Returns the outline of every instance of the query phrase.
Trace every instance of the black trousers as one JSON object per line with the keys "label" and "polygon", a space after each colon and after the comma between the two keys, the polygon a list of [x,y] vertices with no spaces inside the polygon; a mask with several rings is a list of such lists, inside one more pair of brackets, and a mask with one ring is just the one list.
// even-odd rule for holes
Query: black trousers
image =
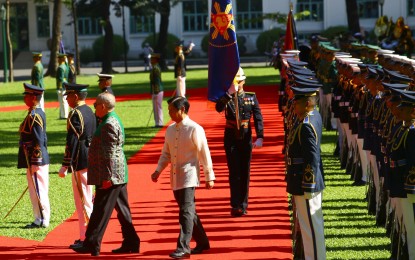
{"label": "black trousers", "polygon": [[117,211],[117,217],[121,225],[121,227],[123,238],[122,246],[131,247],[135,246],[141,242],[132,223],[132,219],[128,201],[127,184],[122,184],[120,185],[115,185],[107,189],[102,189],[98,186],[96,186],[96,193],[93,206],[93,210],[91,214],[89,223],[86,232],[86,237],[83,245],[91,249],[91,250],[99,252],[103,236],[106,229],[112,213],[114,209]]}
{"label": "black trousers", "polygon": [[192,237],[196,241],[196,245],[200,247],[204,247],[209,245],[209,241],[206,234],[202,224],[196,212],[195,207],[195,190],[194,186],[189,188],[185,188],[178,190],[173,191],[175,199],[179,207],[179,213],[180,233],[177,242],[177,250],[183,252],[190,253],[190,241]]}
{"label": "black trousers", "polygon": [[246,210],[248,206],[249,185],[250,177],[250,164],[252,156],[252,143],[250,135],[245,137],[241,140],[236,140],[232,138],[228,138],[225,136],[224,144],[229,172],[230,196],[230,202],[232,208],[237,208]]}

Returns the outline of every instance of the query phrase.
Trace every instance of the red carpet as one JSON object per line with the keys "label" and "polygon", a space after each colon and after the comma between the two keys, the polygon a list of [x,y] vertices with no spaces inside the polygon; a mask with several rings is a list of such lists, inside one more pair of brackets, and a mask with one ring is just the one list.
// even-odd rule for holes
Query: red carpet
{"label": "red carpet", "polygon": [[[259,99],[265,122],[265,133],[264,148],[253,151],[248,215],[240,218],[230,218],[229,192],[226,161],[223,146],[223,138],[224,116],[207,108],[206,89],[189,90],[188,95],[191,104],[189,114],[191,118],[202,125],[205,129],[211,151],[216,177],[214,190],[206,190],[201,186],[196,193],[196,208],[210,240],[211,249],[202,255],[192,255],[191,259],[292,259],[291,248],[290,227],[284,178],[284,164],[281,152],[284,134],[280,116],[277,107],[277,91],[272,85],[262,87],[247,87],[247,91],[255,91]],[[168,254],[175,249],[179,228],[177,207],[169,183],[169,171],[163,172],[158,183],[153,183],[149,177],[156,167],[164,139],[164,128],[129,161],[130,180],[128,185],[130,205],[136,230],[141,239],[141,254],[113,255],[110,250],[119,247],[122,239],[118,222],[114,214],[104,236],[100,258],[169,259]],[[90,256],[78,255],[66,247],[77,238],[78,228],[74,215],[47,235],[44,241],[40,242],[19,239],[0,237],[0,258],[5,259],[35,259],[90,258]],[[122,99],[117,97],[118,102]]]}

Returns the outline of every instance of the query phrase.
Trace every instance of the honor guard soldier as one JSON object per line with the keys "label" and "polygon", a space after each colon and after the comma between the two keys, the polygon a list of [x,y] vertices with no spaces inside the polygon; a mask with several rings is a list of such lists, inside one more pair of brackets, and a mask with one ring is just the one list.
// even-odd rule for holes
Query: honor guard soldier
{"label": "honor guard soldier", "polygon": [[105,74],[103,74],[97,73],[98,78],[99,76],[98,83],[99,81],[98,86],[101,90],[103,92],[108,92],[113,95],[114,95],[114,93],[112,89],[112,81],[113,75]]}
{"label": "honor guard soldier", "polygon": [[[236,83],[234,83],[220,100],[216,104],[216,112],[225,112],[226,123],[224,137],[224,144],[229,172],[229,179],[231,196],[230,200],[231,208],[231,215],[235,217],[239,217],[247,214],[250,173],[250,165],[252,154],[252,148],[261,148],[263,143],[264,134],[263,133],[263,119],[258,101],[255,93],[244,91],[243,87],[246,77],[242,68],[239,68],[235,78]],[[256,141],[252,143],[251,117],[253,117],[255,129],[257,137]]]}
{"label": "honor guard soldier", "polygon": [[150,91],[152,96],[153,110],[155,125],[156,129],[164,126],[163,118],[163,112],[162,108],[163,96],[164,95],[162,79],[161,74],[161,69],[159,65],[160,54],[156,53],[151,54],[151,59],[150,80]]}
{"label": "honor guard soldier", "polygon": [[35,228],[48,227],[50,220],[50,206],[48,194],[49,182],[49,155],[47,150],[46,117],[42,109],[37,107],[41,99],[44,89],[30,84],[24,83],[24,101],[28,109],[28,113],[21,125],[19,130],[20,136],[18,158],[18,168],[27,168],[27,177],[30,199],[33,207],[34,221],[27,225],[23,228]]}
{"label": "honor guard soldier", "polygon": [[324,185],[321,169],[322,169],[320,151],[322,128],[322,120],[320,115],[316,108],[317,104],[317,92],[318,88],[309,88],[302,86],[290,87],[294,93],[294,110],[297,116],[297,124],[293,126],[289,134],[287,152],[287,171],[286,175],[287,187],[287,192],[291,194],[295,203],[296,213],[300,226],[304,250],[304,259],[326,259],[326,254],[324,234],[324,225],[322,209],[322,192]]}
{"label": "honor guard soldier", "polygon": [[[43,89],[45,89],[45,87],[43,79],[43,71],[44,69],[41,60],[42,56],[42,52],[32,52],[33,60],[34,64],[32,68],[31,75],[31,84],[39,87]],[[42,96],[39,105],[42,109],[44,112],[44,97],[42,92]]]}
{"label": "honor guard soldier", "polygon": [[68,67],[66,63],[66,54],[59,53],[58,56],[58,65],[56,77],[56,84],[58,99],[60,107],[59,111],[60,115],[60,119],[65,119],[68,117],[69,109],[68,102],[67,104],[65,93],[65,88],[63,84],[68,82]]}
{"label": "honor guard soldier", "polygon": [[392,143],[389,161],[390,172],[389,176],[390,186],[390,197],[397,198],[399,206],[402,212],[402,220],[401,227],[405,227],[401,235],[401,239],[406,242],[408,253],[408,259],[415,259],[415,216],[414,212],[415,208],[415,91],[400,91],[402,101],[399,106],[400,117],[403,121],[401,127],[396,131],[395,135],[392,139]]}
{"label": "honor guard soldier", "polygon": [[68,69],[69,67],[68,75],[68,83],[76,83],[76,69],[74,59],[74,54],[72,53],[67,53],[68,63]]}
{"label": "honor guard soldier", "polygon": [[80,234],[78,240],[75,240],[74,244],[70,245],[70,249],[81,245],[85,238],[85,233],[93,207],[92,199],[93,187],[87,184],[87,166],[89,144],[96,129],[96,119],[93,111],[85,102],[87,95],[87,89],[88,85],[84,85],[71,83],[65,83],[67,100],[69,105],[72,109],[69,114],[67,121],[67,131],[65,153],[61,169],[59,171],[59,177],[64,178],[68,173],[72,173],[72,185],[75,204],[78,216],[79,228]]}

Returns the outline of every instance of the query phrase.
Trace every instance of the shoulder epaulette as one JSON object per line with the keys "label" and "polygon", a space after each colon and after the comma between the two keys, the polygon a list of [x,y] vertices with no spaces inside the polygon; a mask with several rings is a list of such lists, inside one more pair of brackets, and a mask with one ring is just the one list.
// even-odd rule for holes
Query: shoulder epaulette
{"label": "shoulder epaulette", "polygon": [[[67,123],[67,130],[69,130],[71,128],[77,136],[78,138],[79,139],[83,132],[84,128],[84,120],[82,114],[77,108],[75,108],[69,113]],[[75,113],[78,115],[80,121],[80,125],[81,127],[80,132],[77,131],[72,124],[71,118],[72,118]]]}

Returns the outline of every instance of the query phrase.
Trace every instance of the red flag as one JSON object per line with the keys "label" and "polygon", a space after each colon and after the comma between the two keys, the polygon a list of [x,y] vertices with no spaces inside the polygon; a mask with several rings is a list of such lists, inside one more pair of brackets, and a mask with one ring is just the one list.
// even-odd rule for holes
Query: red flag
{"label": "red flag", "polygon": [[284,50],[297,50],[298,48],[298,40],[295,22],[294,17],[292,13],[292,7],[291,7],[288,15],[286,28],[286,32],[284,46]]}

